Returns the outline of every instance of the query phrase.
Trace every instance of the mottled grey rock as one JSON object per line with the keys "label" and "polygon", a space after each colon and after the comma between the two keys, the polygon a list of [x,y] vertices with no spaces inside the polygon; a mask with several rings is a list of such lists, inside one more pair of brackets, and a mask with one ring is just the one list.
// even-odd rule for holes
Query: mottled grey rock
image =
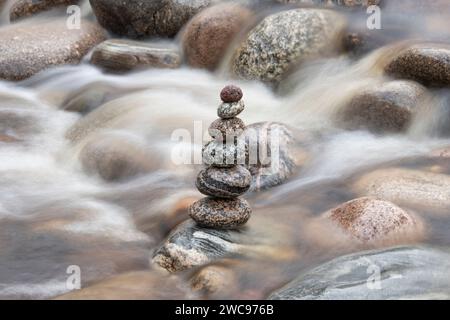
{"label": "mottled grey rock", "polygon": [[224,198],[235,198],[245,193],[250,187],[252,179],[251,173],[243,166],[239,165],[231,168],[219,168],[211,167],[201,170],[196,181],[196,185],[199,191],[204,194],[210,196]]}
{"label": "mottled grey rock", "polygon": [[349,129],[368,129],[373,132],[379,133],[388,132],[405,132],[409,127],[413,117],[418,110],[427,92],[426,88],[412,81],[404,81],[399,80],[385,83],[377,87],[367,89],[353,97],[338,116],[339,120],[343,126]]}
{"label": "mottled grey rock", "polygon": [[247,156],[247,149],[244,141],[238,141],[238,143],[230,142],[225,142],[214,140],[209,142],[204,146],[202,154],[203,158],[203,164],[208,165],[212,165],[217,167],[226,168],[232,167],[238,164],[244,164]]}
{"label": "mottled grey rock", "polygon": [[242,134],[245,129],[245,124],[241,119],[237,118],[231,118],[229,119],[218,119],[212,122],[208,130],[210,136],[219,141],[234,141],[236,137]]}
{"label": "mottled grey rock", "polygon": [[325,264],[319,266],[301,275],[296,279],[270,295],[268,299],[305,300],[313,299],[317,300],[372,299],[376,300],[395,299],[450,299],[450,279],[448,272],[450,265],[450,255],[448,251],[424,247],[399,247],[381,250],[361,252],[337,258]]}
{"label": "mottled grey rock", "polygon": [[372,5],[377,5],[383,0],[276,0],[277,2],[289,4],[304,4],[327,5],[333,5],[349,7],[357,7],[362,6],[366,7]]}
{"label": "mottled grey rock", "polygon": [[26,17],[31,16],[38,13],[57,8],[63,9],[65,15],[65,11],[64,9],[71,5],[78,4],[81,0],[43,0],[39,1],[31,0],[19,0],[14,3],[10,10],[10,20],[13,21]]}
{"label": "mottled grey rock", "polygon": [[176,46],[160,43],[152,43],[121,39],[111,39],[103,42],[94,48],[91,58],[91,63],[111,71],[127,71],[135,69],[154,68],[176,68],[180,66],[181,62],[181,56]]}
{"label": "mottled grey rock", "polygon": [[346,21],[341,15],[333,11],[318,9],[307,9],[303,8],[285,11],[268,16],[251,31],[246,39],[234,53],[231,63],[232,72],[242,78],[251,79],[256,79],[268,82],[276,82],[282,79],[289,70],[309,58],[315,58],[333,53],[339,49],[342,43],[342,37]]}
{"label": "mottled grey rock", "polygon": [[304,154],[297,142],[291,130],[283,124],[272,122],[260,122],[248,126],[241,137],[245,142],[248,147],[248,156],[246,159],[246,164],[253,176],[251,190],[256,191],[269,188],[283,183],[293,175],[297,170],[300,163],[304,158]]}
{"label": "mottled grey rock", "polygon": [[450,205],[450,175],[408,169],[396,168],[388,168],[386,169],[379,169],[365,174],[358,178],[353,184],[352,188],[357,195],[378,197],[393,202],[397,204],[415,208],[431,209],[446,212],[448,212]]}
{"label": "mottled grey rock", "polygon": [[199,11],[215,1],[211,0],[154,0],[150,1],[144,0],[130,0],[126,1],[118,0],[89,0],[91,6],[100,24],[108,30],[118,35],[136,38],[151,36],[171,37],[175,36],[185,23],[191,19]]}
{"label": "mottled grey rock", "polygon": [[235,3],[225,3],[203,10],[189,21],[182,36],[182,40],[183,50],[187,61],[192,67],[212,69],[216,68],[220,63],[234,37],[251,21],[252,17],[251,11],[244,7]]}
{"label": "mottled grey rock", "polygon": [[231,199],[223,199],[208,197],[199,200],[191,205],[189,209],[189,216],[200,226],[209,228],[224,229],[235,229],[243,225],[249,220],[251,213],[251,209],[247,201],[239,198]]}
{"label": "mottled grey rock", "polygon": [[237,102],[223,102],[218,108],[217,114],[220,118],[225,119],[227,119],[235,117],[241,113],[245,108],[245,104],[244,104],[243,100],[241,100]]}
{"label": "mottled grey rock", "polygon": [[53,66],[68,64],[77,64],[88,51],[98,43],[105,39],[104,31],[97,24],[87,21],[81,21],[81,29],[69,30],[66,25],[66,19],[54,19],[51,21],[42,21],[30,23],[18,23],[3,28],[0,37],[0,78],[8,80],[21,80],[29,77],[43,70]]}
{"label": "mottled grey rock", "polygon": [[426,44],[425,43],[411,46],[403,50],[386,66],[385,71],[388,75],[398,78],[408,79],[417,81],[427,86],[444,87],[450,86],[450,45],[446,44]]}
{"label": "mottled grey rock", "polygon": [[325,217],[342,230],[346,235],[355,240],[364,244],[377,244],[384,243],[398,244],[397,241],[416,239],[420,236],[420,226],[415,218],[401,208],[390,202],[381,200],[376,198],[364,197],[349,201],[325,213]]}

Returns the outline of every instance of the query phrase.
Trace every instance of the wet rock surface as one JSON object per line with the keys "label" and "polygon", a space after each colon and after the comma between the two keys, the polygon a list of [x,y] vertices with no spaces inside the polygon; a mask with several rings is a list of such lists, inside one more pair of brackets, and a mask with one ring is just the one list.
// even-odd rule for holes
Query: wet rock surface
{"label": "wet rock surface", "polygon": [[[0,78],[8,80],[22,80],[50,67],[65,64],[75,64],[79,63],[83,56],[94,46],[105,39],[105,35],[103,31],[97,24],[87,21],[82,21],[80,30],[69,30],[66,26],[66,19],[55,19],[57,20],[36,22],[36,24],[20,23],[9,26],[2,30],[0,34],[0,51],[2,54],[0,57]],[[39,32],[35,31],[39,28]]]}
{"label": "wet rock surface", "polygon": [[387,249],[357,253],[335,259],[301,275],[295,280],[270,295],[269,299],[278,299],[301,300],[307,299],[322,300],[373,299],[377,300],[394,299],[450,299],[450,284],[447,271],[450,266],[450,255],[447,250],[423,247],[399,247],[397,248]]}
{"label": "wet rock surface", "polygon": [[144,1],[146,0],[133,0],[124,2],[119,0],[90,0],[91,6],[100,24],[108,30],[118,35],[134,38],[140,38],[152,36],[169,37],[174,37],[186,22],[202,9],[214,2],[213,0],[186,0],[182,1],[168,0]]}
{"label": "wet rock surface", "polygon": [[10,10],[10,17],[11,21],[14,21],[40,13],[49,10],[57,8],[65,11],[68,6],[78,4],[81,0],[46,0],[42,1],[24,0],[19,0],[14,3]]}
{"label": "wet rock surface", "polygon": [[154,68],[178,68],[181,63],[181,56],[176,46],[170,44],[142,42],[122,39],[111,39],[103,42],[94,48],[91,58],[91,63],[110,71],[123,72],[137,69]]}
{"label": "wet rock surface", "polygon": [[247,38],[234,53],[231,64],[232,72],[240,77],[248,79],[256,79],[268,82],[276,82],[282,79],[290,69],[308,58],[330,54],[340,48],[337,42],[341,42],[341,34],[345,25],[345,19],[335,12],[317,9],[295,9],[274,14],[267,17],[250,32]]}
{"label": "wet rock surface", "polygon": [[339,120],[346,128],[353,129],[368,129],[373,132],[380,133],[406,131],[409,127],[415,114],[416,114],[427,93],[426,88],[412,81],[393,81],[382,84],[378,87],[368,89],[358,94],[352,99],[339,116]]}
{"label": "wet rock surface", "polygon": [[252,180],[251,173],[243,166],[239,165],[232,168],[218,169],[220,168],[211,167],[204,169],[200,172],[197,178],[196,185],[199,191],[204,194],[210,196],[218,196],[224,198],[234,198],[243,195],[250,188],[251,180]]}

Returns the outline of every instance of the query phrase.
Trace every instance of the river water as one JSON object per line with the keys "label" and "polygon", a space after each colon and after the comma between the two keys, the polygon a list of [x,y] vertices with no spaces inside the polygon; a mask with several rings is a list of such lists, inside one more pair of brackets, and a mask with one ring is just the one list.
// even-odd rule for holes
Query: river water
{"label": "river water", "polygon": [[[66,284],[67,268],[72,265],[81,267],[83,288],[108,278],[135,271],[147,271],[152,274],[148,286],[161,285],[160,280],[167,276],[150,264],[152,253],[177,223],[186,218],[186,203],[200,197],[194,185],[198,165],[178,165],[173,163],[173,150],[180,145],[170,137],[175,130],[187,129],[193,139],[185,142],[184,147],[192,152],[201,149],[194,122],[201,123],[203,132],[215,118],[219,92],[230,80],[225,73],[182,68],[174,70],[147,70],[121,75],[106,74],[88,63],[87,58],[81,65],[52,68],[20,83],[0,81],[0,134],[14,138],[14,143],[0,142],[0,298],[52,298],[69,291]],[[415,118],[410,130],[403,134],[376,135],[365,131],[345,131],[334,126],[334,119],[350,96],[367,86],[373,86],[383,81],[379,64],[392,54],[392,48],[386,46],[357,60],[345,55],[317,61],[305,66],[286,81],[278,92],[258,82],[231,80],[242,88],[246,105],[242,118],[247,124],[263,121],[282,122],[302,132],[314,132],[308,146],[309,158],[295,176],[282,185],[265,191],[246,195],[253,208],[253,216],[264,223],[260,236],[275,244],[272,251],[218,262],[233,271],[236,282],[225,292],[216,293],[212,298],[262,298],[294,277],[301,271],[334,257],[357,250],[351,246],[332,245],[333,235],[325,233],[314,221],[319,214],[355,197],[351,187],[356,178],[377,168],[390,167],[418,168],[428,172],[450,173],[450,169],[429,156],[432,151],[450,145],[450,139],[437,135],[441,109],[436,107],[445,98],[445,92],[435,91],[429,105],[430,112]],[[130,180],[112,183],[84,171],[79,160],[81,149],[89,142],[106,136],[114,135],[138,145],[153,154],[149,171]],[[409,208],[425,221],[426,235],[419,242],[450,247],[449,214],[436,213],[424,207]],[[105,89],[108,97],[98,109],[86,116],[62,110],[62,106],[75,97],[88,93],[92,94]],[[174,275],[177,289],[166,288],[160,296],[164,298],[180,298],[179,287],[187,287],[192,270]],[[426,30],[410,21],[405,24],[417,35],[441,37],[442,25]],[[185,289],[181,297],[189,298],[196,295]],[[98,298],[112,297],[113,293],[100,292]],[[169,220],[172,213],[179,218]]]}

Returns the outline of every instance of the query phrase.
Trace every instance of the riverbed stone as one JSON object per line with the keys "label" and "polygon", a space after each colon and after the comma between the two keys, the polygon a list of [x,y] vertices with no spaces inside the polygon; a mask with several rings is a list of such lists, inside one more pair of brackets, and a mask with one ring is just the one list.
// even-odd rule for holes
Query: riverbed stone
{"label": "riverbed stone", "polygon": [[220,118],[225,119],[229,119],[235,117],[241,113],[245,108],[245,105],[243,100],[239,100],[241,101],[231,102],[223,102],[218,108],[217,114]]}
{"label": "riverbed stone", "polygon": [[251,173],[243,166],[239,165],[231,168],[219,168],[211,167],[201,170],[196,181],[196,185],[199,191],[204,194],[210,196],[224,198],[235,198],[247,192],[250,187],[252,179]]}
{"label": "riverbed stone", "polygon": [[330,55],[340,50],[344,28],[346,24],[345,18],[336,12],[320,9],[303,8],[278,12],[267,17],[252,30],[234,53],[231,62],[232,72],[241,78],[261,80],[265,82],[277,82],[283,78],[288,71],[307,59]]}
{"label": "riverbed stone", "polygon": [[252,12],[248,9],[235,3],[223,3],[203,10],[189,21],[183,34],[182,39],[183,50],[187,61],[189,65],[199,68],[214,69],[218,66],[234,38],[245,26],[252,18]]}
{"label": "riverbed stone", "polygon": [[441,43],[424,43],[413,45],[403,50],[385,67],[385,73],[393,77],[413,80],[421,83],[427,86],[440,87],[446,87],[450,86],[450,45]]}
{"label": "riverbed stone", "polygon": [[198,225],[209,228],[224,229],[235,229],[246,223],[249,219],[251,214],[251,209],[247,201],[239,198],[231,199],[224,199],[209,197],[203,198],[191,205],[189,209],[189,215]]}
{"label": "riverbed stone", "polygon": [[412,81],[408,81],[398,80],[385,83],[373,88],[366,89],[355,95],[338,116],[339,120],[343,126],[349,129],[367,129],[375,133],[403,132],[408,129],[414,116],[417,112],[427,93],[427,89],[421,85]]}
{"label": "riverbed stone", "polygon": [[369,197],[362,197],[346,202],[331,210],[325,213],[324,216],[337,226],[348,236],[353,239],[364,244],[384,244],[389,243],[394,244],[398,241],[405,241],[419,238],[421,233],[419,224],[413,216],[401,208],[390,202],[375,198]]}
{"label": "riverbed stone", "polygon": [[178,32],[193,16],[206,7],[211,4],[215,0],[185,0],[181,1],[171,0],[156,0],[152,1],[140,0],[131,0],[127,1],[117,0],[89,0],[91,6],[100,24],[109,31],[118,35],[134,38],[138,38],[154,36],[165,37],[174,37]]}
{"label": "riverbed stone", "polygon": [[178,68],[181,63],[181,56],[176,46],[170,44],[158,42],[153,43],[136,41],[124,39],[111,39],[103,42],[94,48],[91,58],[91,63],[107,70],[119,72],[137,69],[152,68]]}
{"label": "riverbed stone", "polygon": [[237,102],[241,100],[243,96],[243,94],[242,90],[238,86],[232,85],[227,85],[221,90],[220,95],[221,100],[226,103],[232,103]]}
{"label": "riverbed stone", "polygon": [[50,67],[67,64],[77,64],[90,49],[105,39],[105,33],[97,24],[89,21],[81,21],[81,29],[69,30],[66,25],[66,19],[54,19],[51,21],[43,21],[31,23],[19,23],[4,27],[0,35],[0,52],[2,52],[0,59],[0,79],[13,80],[22,80]]}
{"label": "riverbed stone", "polygon": [[211,137],[220,141],[227,141],[227,139],[233,139],[243,133],[245,129],[245,125],[243,121],[239,118],[232,118],[228,119],[218,119],[211,123],[210,127],[209,127],[208,131]]}
{"label": "riverbed stone", "polygon": [[214,140],[207,143],[204,147],[202,152],[203,160],[204,165],[210,165],[222,168],[229,168],[239,164],[245,164],[245,161],[248,154],[246,144],[241,140],[236,143],[234,142],[226,142]]}
{"label": "riverbed stone", "polygon": [[46,11],[57,8],[64,9],[71,5],[77,5],[81,0],[45,0],[41,1],[29,0],[19,0],[14,3],[10,10],[10,20],[15,21],[19,19],[27,17]]}
{"label": "riverbed stone", "polygon": [[447,272],[450,267],[450,255],[447,249],[442,249],[430,247],[410,247],[406,246],[372,251],[359,252],[332,260],[300,275],[294,280],[282,288],[272,293],[268,298],[275,300],[367,300],[386,300],[393,299],[404,300],[415,299],[419,300],[426,299],[450,299],[450,279]]}

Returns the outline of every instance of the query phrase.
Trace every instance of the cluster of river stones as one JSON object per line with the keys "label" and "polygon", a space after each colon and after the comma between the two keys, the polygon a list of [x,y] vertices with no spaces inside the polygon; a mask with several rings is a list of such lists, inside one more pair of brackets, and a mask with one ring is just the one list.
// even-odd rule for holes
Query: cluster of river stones
{"label": "cluster of river stones", "polygon": [[252,180],[251,172],[244,166],[246,152],[245,143],[241,143],[240,137],[245,129],[245,123],[237,116],[244,110],[243,93],[239,87],[229,85],[224,88],[220,95],[222,102],[217,111],[219,118],[211,124],[208,131],[213,139],[204,147],[203,154],[204,162],[211,165],[199,173],[196,181],[196,185],[199,191],[208,196],[194,203],[189,209],[190,217],[200,225],[206,227],[222,229],[234,229],[246,223],[250,217],[251,209],[248,203],[239,197],[249,190]]}

